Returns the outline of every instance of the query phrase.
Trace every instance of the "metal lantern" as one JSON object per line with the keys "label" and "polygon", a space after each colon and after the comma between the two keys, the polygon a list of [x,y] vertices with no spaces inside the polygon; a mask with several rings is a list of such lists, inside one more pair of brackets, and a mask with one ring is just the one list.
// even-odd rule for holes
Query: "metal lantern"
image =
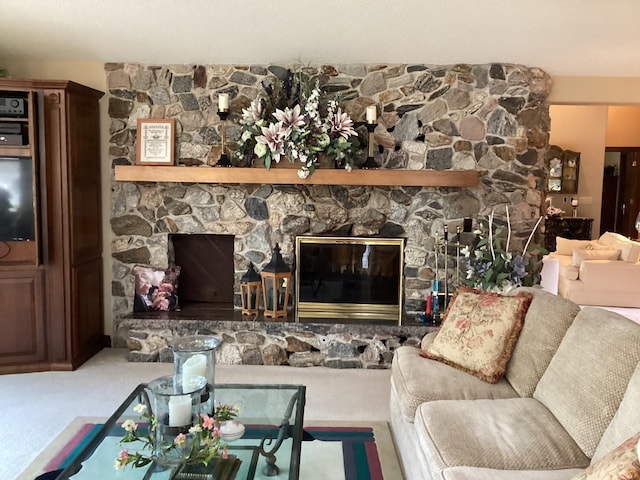
{"label": "metal lantern", "polygon": [[260,296],[262,283],[261,282],[261,277],[255,269],[253,263],[250,263],[248,270],[241,278],[240,283],[242,307],[242,315],[257,315],[259,311]]}
{"label": "metal lantern", "polygon": [[262,278],[262,286],[264,306],[264,318],[286,318],[288,315],[287,309],[292,275],[290,267],[285,263],[281,255],[279,245],[276,243],[270,263],[264,268],[260,274]]}

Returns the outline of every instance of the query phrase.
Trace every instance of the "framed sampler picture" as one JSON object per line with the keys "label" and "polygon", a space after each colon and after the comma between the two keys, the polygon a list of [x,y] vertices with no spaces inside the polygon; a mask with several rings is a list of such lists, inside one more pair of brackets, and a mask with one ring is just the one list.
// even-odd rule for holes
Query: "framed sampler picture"
{"label": "framed sampler picture", "polygon": [[136,164],[141,165],[174,165],[175,139],[175,119],[137,119],[137,137]]}

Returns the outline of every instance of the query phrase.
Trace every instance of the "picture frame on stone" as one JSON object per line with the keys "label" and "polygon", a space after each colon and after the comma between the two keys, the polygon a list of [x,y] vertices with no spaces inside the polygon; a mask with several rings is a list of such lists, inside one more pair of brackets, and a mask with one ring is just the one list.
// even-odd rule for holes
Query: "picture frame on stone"
{"label": "picture frame on stone", "polygon": [[175,119],[146,119],[140,118],[137,120],[136,165],[162,165],[166,166],[175,165]]}

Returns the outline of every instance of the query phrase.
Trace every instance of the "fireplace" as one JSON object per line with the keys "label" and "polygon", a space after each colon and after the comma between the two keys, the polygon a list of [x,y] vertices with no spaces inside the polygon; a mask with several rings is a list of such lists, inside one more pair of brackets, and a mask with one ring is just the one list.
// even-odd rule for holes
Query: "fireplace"
{"label": "fireplace", "polygon": [[170,262],[181,267],[181,271],[179,283],[179,294],[180,304],[183,310],[192,307],[208,308],[233,307],[234,297],[234,235],[200,234],[170,234],[168,243]]}
{"label": "fireplace", "polygon": [[295,245],[296,253],[296,321],[316,321],[325,319],[356,320],[378,320],[401,323],[403,307],[403,288],[404,238],[331,237],[297,236]]}

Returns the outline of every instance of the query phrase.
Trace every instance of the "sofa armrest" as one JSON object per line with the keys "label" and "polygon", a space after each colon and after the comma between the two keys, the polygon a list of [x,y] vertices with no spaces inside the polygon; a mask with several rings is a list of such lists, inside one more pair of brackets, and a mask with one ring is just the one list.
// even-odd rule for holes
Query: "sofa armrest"
{"label": "sofa armrest", "polygon": [[627,262],[615,260],[588,260],[581,263],[579,270],[579,279],[585,284],[585,288],[592,290],[596,289],[604,291],[613,291],[636,292],[640,293],[640,263],[635,264]]}
{"label": "sofa armrest", "polygon": [[434,339],[437,332],[430,332],[424,336],[421,342],[421,350],[425,350],[432,344]]}

